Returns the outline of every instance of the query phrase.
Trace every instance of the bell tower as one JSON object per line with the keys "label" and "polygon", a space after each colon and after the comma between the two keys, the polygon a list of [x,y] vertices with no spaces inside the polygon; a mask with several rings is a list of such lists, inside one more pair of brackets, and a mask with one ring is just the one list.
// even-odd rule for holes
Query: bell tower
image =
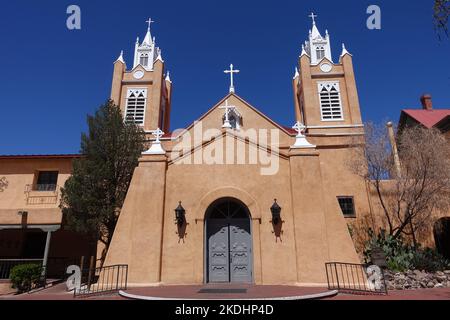
{"label": "bell tower", "polygon": [[165,71],[165,65],[160,48],[156,46],[156,39],[152,38],[150,28],[153,21],[149,18],[147,32],[141,44],[138,37],[135,46],[133,65],[132,70],[127,70],[125,59],[122,51],[119,57],[114,63],[114,68],[111,95],[111,99],[121,108],[125,121],[133,122],[142,127],[144,131],[148,132],[159,128],[168,133],[170,129],[170,117],[171,105],[172,83],[168,72]]}
{"label": "bell tower", "polygon": [[323,37],[316,24],[316,15],[311,14],[312,22],[312,28],[309,32],[309,38],[303,45],[293,80],[294,97],[296,118],[307,126],[309,133],[321,134],[344,129],[348,132],[355,128],[362,128],[362,122],[359,101],[352,61],[352,56],[347,50],[344,45],[338,62],[334,63],[332,57],[330,36],[327,30]]}

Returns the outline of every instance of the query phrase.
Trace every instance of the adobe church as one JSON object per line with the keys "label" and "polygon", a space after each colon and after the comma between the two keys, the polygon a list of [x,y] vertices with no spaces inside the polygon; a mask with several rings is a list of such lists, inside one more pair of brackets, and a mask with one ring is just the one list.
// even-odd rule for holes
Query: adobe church
{"label": "adobe church", "polygon": [[239,72],[232,64],[225,72],[231,83],[229,93],[185,129],[170,133],[172,84],[159,48],[151,34],[150,25],[143,41],[137,40],[132,67],[128,69],[122,53],[114,65],[111,99],[120,106],[126,121],[133,121],[145,130],[151,143],[148,151],[143,154],[136,169],[104,265],[127,264],[129,268],[128,282],[132,286],[217,283],[236,283],[310,285],[326,285],[325,262],[360,263],[347,224],[348,220],[356,218],[357,213],[371,210],[366,182],[350,172],[345,164],[355,138],[364,139],[364,133],[351,54],[344,47],[337,60],[333,59],[329,33],[320,33],[313,14],[313,23],[307,40],[302,47],[292,84],[296,119],[284,126],[269,118],[237,94],[233,83]]}

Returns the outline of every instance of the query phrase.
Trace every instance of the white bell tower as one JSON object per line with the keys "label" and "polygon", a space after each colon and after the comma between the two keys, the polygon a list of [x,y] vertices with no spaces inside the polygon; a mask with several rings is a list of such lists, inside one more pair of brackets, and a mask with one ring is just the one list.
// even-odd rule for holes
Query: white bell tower
{"label": "white bell tower", "polygon": [[315,18],[318,16],[313,13],[308,17],[311,17],[313,24],[312,28],[309,32],[309,41],[305,41],[305,47],[306,53],[310,56],[312,65],[317,65],[325,58],[332,62],[332,58],[330,41],[330,37],[327,30],[325,37],[322,36],[317,28]]}
{"label": "white bell tower", "polygon": [[152,71],[155,59],[155,54],[157,54],[158,49],[155,43],[155,38],[152,38],[150,29],[151,23],[155,23],[151,18],[147,21],[148,25],[148,29],[145,37],[141,45],[139,41],[139,37],[137,38],[135,46],[135,51],[133,69],[139,65],[143,66],[147,71]]}

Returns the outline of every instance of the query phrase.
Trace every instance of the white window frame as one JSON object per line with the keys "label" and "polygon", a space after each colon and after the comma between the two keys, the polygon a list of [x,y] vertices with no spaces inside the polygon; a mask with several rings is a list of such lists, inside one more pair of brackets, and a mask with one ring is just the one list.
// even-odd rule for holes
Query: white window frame
{"label": "white window frame", "polygon": [[[322,61],[326,56],[326,51],[324,46],[320,45],[316,47],[316,55],[317,61]],[[319,56],[319,51],[322,55],[322,57]]]}
{"label": "white window frame", "polygon": [[[343,107],[341,94],[340,87],[340,82],[338,81],[320,81],[322,82],[318,82],[318,95],[320,110],[321,117],[321,121],[326,122],[331,122],[344,121]],[[339,102],[340,113],[341,117],[340,118],[326,119],[324,117],[324,113],[322,103],[321,94],[322,88],[328,85],[333,85],[337,90]]]}
{"label": "white window frame", "polygon": [[147,53],[141,53],[140,56],[140,60],[139,64],[143,66],[144,67],[148,67],[149,63],[149,54]]}
{"label": "white window frame", "polygon": [[146,115],[148,100],[148,92],[147,88],[128,88],[125,106],[124,122],[128,121],[127,120],[128,111],[129,103],[129,99],[132,93],[138,92],[140,94],[141,92],[144,93],[145,100],[144,105],[144,110],[142,124],[136,123],[135,118],[134,119],[134,123],[139,126],[143,127],[145,124]]}

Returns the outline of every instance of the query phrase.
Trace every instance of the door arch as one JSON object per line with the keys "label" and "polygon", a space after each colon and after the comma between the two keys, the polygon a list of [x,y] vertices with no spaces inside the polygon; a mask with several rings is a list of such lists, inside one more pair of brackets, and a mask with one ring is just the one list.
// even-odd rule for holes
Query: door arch
{"label": "door arch", "polygon": [[205,283],[253,283],[253,252],[251,216],[248,207],[240,201],[234,198],[222,198],[213,202],[208,208],[205,215]]}

